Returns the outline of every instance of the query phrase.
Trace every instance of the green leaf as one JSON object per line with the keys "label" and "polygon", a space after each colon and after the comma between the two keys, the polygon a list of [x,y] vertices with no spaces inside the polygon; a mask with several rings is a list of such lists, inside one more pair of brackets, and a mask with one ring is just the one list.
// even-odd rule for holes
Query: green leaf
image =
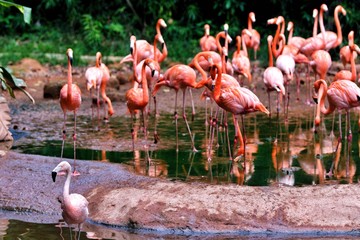
{"label": "green leaf", "polygon": [[10,2],[5,1],[1,0],[0,1],[0,5],[4,6],[5,7],[10,7],[12,6],[18,8],[19,11],[23,14],[24,18],[24,22],[28,24],[30,24],[31,20],[31,13],[32,9],[21,5]]}

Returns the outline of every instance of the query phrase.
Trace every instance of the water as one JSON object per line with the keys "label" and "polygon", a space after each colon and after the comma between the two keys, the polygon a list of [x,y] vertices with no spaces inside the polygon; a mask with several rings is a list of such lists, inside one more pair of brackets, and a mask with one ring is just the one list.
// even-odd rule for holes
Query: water
{"label": "water", "polygon": [[[231,164],[226,141],[225,131],[220,130],[215,139],[216,143],[213,148],[212,160],[210,163],[206,153],[208,132],[205,125],[205,113],[201,111],[197,113],[195,120],[190,122],[191,129],[195,135],[195,146],[199,151],[195,153],[191,151],[191,144],[183,120],[179,117],[179,151],[176,151],[175,126],[172,115],[163,114],[158,118],[157,126],[160,142],[156,145],[152,143],[152,134],[149,135],[149,153],[152,163],[148,165],[146,159],[146,153],[143,147],[144,141],[142,131],[137,132],[136,151],[131,151],[130,119],[126,117],[115,117],[106,125],[100,125],[101,133],[93,129],[87,116],[79,116],[77,160],[107,161],[126,165],[132,171],[137,174],[187,182],[199,181],[214,184],[243,184],[251,186],[268,186],[282,184],[301,187],[305,185],[322,184],[334,184],[354,182],[358,182],[359,174],[356,167],[359,163],[359,147],[358,134],[353,134],[350,156],[346,150],[347,142],[343,141],[339,153],[339,157],[336,162],[334,174],[329,176],[325,174],[332,166],[337,142],[338,128],[336,119],[333,135],[329,129],[333,123],[333,115],[325,117],[322,126],[315,135],[313,125],[313,112],[312,107],[307,107],[311,110],[291,115],[287,124],[282,117],[271,116],[271,119],[262,114],[249,114],[245,116],[246,140],[247,140],[245,173],[241,160],[235,164]],[[30,223],[17,220],[0,220],[2,224],[0,230],[0,239],[59,239],[63,236],[69,240],[69,231],[66,226],[60,235],[60,229],[58,224],[50,224]],[[38,127],[36,136],[30,132],[27,136],[19,139],[14,143],[13,150],[25,153],[59,157],[61,150],[61,142],[58,129],[43,128],[47,131],[41,131],[42,126]],[[126,229],[112,229],[87,222],[88,233],[85,229],[81,234],[81,239],[92,239],[98,237],[106,239],[147,239],[160,237],[151,233],[137,232],[130,232]],[[65,146],[64,158],[73,158],[73,148],[70,137]],[[234,137],[232,120],[229,114],[229,133],[232,145]],[[349,177],[346,177],[346,160],[348,156],[350,160]],[[154,129],[154,119],[150,117],[149,130],[150,134]],[[266,236],[251,237],[243,236],[242,239],[266,239]],[[353,133],[357,132],[357,121],[352,121]],[[222,239],[222,236],[207,236],[208,239]],[[168,239],[173,238],[165,234],[161,238]],[[197,238],[188,236],[178,236],[177,238]],[[141,129],[137,120],[135,129]],[[71,133],[71,123],[67,130]],[[318,238],[309,236],[308,240]],[[281,239],[290,239],[284,235]],[[113,148],[109,148],[109,141]],[[232,147],[233,152],[237,151]]]}

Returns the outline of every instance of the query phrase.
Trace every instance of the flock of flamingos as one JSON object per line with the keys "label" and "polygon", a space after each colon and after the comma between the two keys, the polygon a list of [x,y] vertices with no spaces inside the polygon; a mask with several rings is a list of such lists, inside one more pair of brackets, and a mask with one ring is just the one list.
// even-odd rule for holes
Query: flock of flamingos
{"label": "flock of flamingos", "polygon": [[[206,87],[203,96],[213,99],[218,106],[217,117],[218,112],[225,111],[232,114],[235,128],[236,142],[239,146],[236,153],[238,157],[244,155],[246,143],[239,126],[237,117],[251,112],[260,111],[268,115],[272,114],[248,87],[244,87],[244,80],[252,81],[251,67],[247,48],[253,48],[255,60],[260,44],[260,34],[251,26],[255,19],[255,15],[252,11],[248,17],[248,28],[242,30],[241,35],[236,36],[236,49],[231,60],[228,56],[228,46],[232,39],[228,33],[228,25],[224,24],[224,30],[220,32],[214,37],[210,35],[210,25],[204,25],[205,34],[200,40],[201,51],[193,59],[190,64],[176,64],[161,73],[160,63],[167,57],[168,51],[160,29],[168,26],[162,18],[157,21],[156,32],[153,45],[144,40],[139,40],[133,35],[130,39],[130,47],[131,53],[123,58],[121,63],[132,62],[133,70],[133,85],[126,93],[127,108],[133,117],[138,111],[142,113],[145,139],[147,135],[146,125],[151,96],[153,97],[155,114],[157,112],[156,95],[159,89],[164,86],[174,89],[176,93],[175,104],[175,117],[177,130],[177,92],[182,89],[182,116],[186,124],[192,144],[192,150],[196,151],[192,134],[185,112],[185,96],[187,90],[195,89]],[[269,63],[263,74],[263,81],[267,89],[270,109],[270,92],[277,92],[277,114],[280,110],[280,103],[284,102],[284,113],[287,99],[286,95],[288,90],[289,82],[295,78],[297,83],[297,92],[299,93],[299,81],[295,71],[296,64],[305,64],[308,70],[306,74],[310,79],[310,68],[314,72],[316,80],[313,85],[314,92],[312,97],[318,102],[316,111],[315,126],[319,126],[321,114],[326,115],[339,109],[339,121],[341,125],[341,110],[346,110],[346,121],[350,122],[349,109],[360,106],[360,89],[355,82],[356,78],[355,58],[360,49],[354,42],[354,31],[348,33],[348,45],[341,48],[340,57],[345,69],[347,63],[351,63],[351,70],[342,70],[337,72],[332,82],[328,85],[326,75],[332,63],[328,51],[339,46],[342,42],[342,34],[339,15],[346,15],[346,10],[340,5],[335,7],[334,16],[337,32],[325,31],[322,14],[329,9],[323,3],[319,10],[313,9],[314,26],[312,37],[304,38],[297,36],[292,36],[293,22],[288,22],[287,29],[289,33],[288,38],[285,37],[285,19],[281,16],[269,19],[267,23],[278,25],[274,36],[269,35],[267,39]],[[70,164],[64,161],[59,164],[53,171],[53,178],[55,182],[56,173],[65,172],[67,176],[62,203],[63,217],[67,224],[82,224],[88,216],[87,200],[79,194],[69,194],[69,188],[71,175],[80,174],[75,170],[72,174]],[[74,112],[74,159],[76,159],[75,151],[76,145],[76,110],[81,106],[81,93],[79,87],[72,82],[72,49],[67,49],[68,63],[68,82],[60,91],[60,104],[64,114],[62,153],[66,136],[65,127],[66,117],[68,110]],[[97,115],[99,120],[100,94],[108,106],[106,117],[113,115],[114,111],[110,99],[106,96],[105,89],[110,76],[109,70],[102,61],[101,53],[97,52],[96,57],[96,65],[86,70],[87,90],[95,89],[97,96]],[[351,133],[350,124],[347,124],[347,140],[351,142]],[[215,129],[217,121],[215,116],[210,125]],[[307,81],[310,98],[311,94],[310,81]],[[196,80],[198,72],[201,76],[200,80]],[[213,140],[213,133],[210,138],[210,147]],[[211,150],[207,159],[211,162]],[[340,130],[339,143],[343,135]],[[326,98],[328,103],[326,108],[325,103]],[[320,24],[320,33],[317,32]],[[161,44],[161,50],[157,47]]]}

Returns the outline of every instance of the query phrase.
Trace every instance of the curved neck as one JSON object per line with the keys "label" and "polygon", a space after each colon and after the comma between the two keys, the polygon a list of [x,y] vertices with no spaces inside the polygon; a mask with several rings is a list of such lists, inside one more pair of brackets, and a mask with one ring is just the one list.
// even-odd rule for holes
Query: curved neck
{"label": "curved neck", "polygon": [[160,35],[161,35],[161,25],[160,20],[158,20],[156,26],[156,33]]}
{"label": "curved neck", "polygon": [[215,64],[214,67],[216,68],[217,72],[217,76],[215,82],[215,86],[213,91],[213,95],[215,102],[219,103],[218,102],[221,94],[221,84],[222,74],[221,67],[217,64]]}
{"label": "curved neck", "polygon": [[319,101],[316,109],[315,124],[316,125],[318,126],[320,123],[320,113],[322,113],[325,115],[332,113],[335,109],[336,108],[332,105],[330,103],[328,108],[325,107],[325,99],[327,95],[327,84],[324,79],[319,79],[321,80],[317,80],[314,84],[314,87],[318,92]]}
{"label": "curved neck", "polygon": [[95,63],[96,67],[100,67],[101,63],[101,56],[98,52],[96,55],[96,65]]}
{"label": "curved neck", "polygon": [[357,70],[356,72],[356,67],[355,63],[356,53],[352,47],[350,47],[351,56],[350,60],[351,66],[351,80],[355,82],[356,80]]}
{"label": "curved neck", "polygon": [[287,43],[289,44],[289,43],[293,36],[293,27],[291,27],[289,31]]}
{"label": "curved neck", "polygon": [[236,38],[236,44],[237,50],[235,51],[239,54],[241,50],[241,45],[242,41],[241,43],[241,38],[242,37],[238,36]]}
{"label": "curved neck", "polygon": [[[280,45],[279,38],[280,33],[280,29],[281,27],[281,32],[283,31],[281,26],[280,25],[284,22],[282,21],[278,24],[277,28],[276,33],[273,40],[272,45],[272,52],[275,58],[276,56],[276,58],[281,54],[280,47],[281,49]],[[279,47],[277,50],[277,45],[279,45]]]}
{"label": "curved neck", "polygon": [[194,64],[195,68],[199,71],[202,77],[201,81],[206,81],[207,79],[207,75],[203,68],[201,67],[199,63],[199,59],[198,58],[202,57],[206,58],[210,57],[210,53],[206,52],[202,52],[198,54],[197,54],[194,59]]}
{"label": "curved neck", "polygon": [[133,44],[134,44],[133,49],[133,70],[134,80],[138,78],[137,77],[136,67],[138,63],[137,60],[137,48],[136,39]]}
{"label": "curved neck", "polygon": [[220,32],[216,35],[215,40],[216,38],[216,45],[220,54],[221,56],[222,54],[222,47],[220,43],[220,38],[224,38],[225,40],[226,41],[227,41],[225,32],[223,31],[221,32]]}

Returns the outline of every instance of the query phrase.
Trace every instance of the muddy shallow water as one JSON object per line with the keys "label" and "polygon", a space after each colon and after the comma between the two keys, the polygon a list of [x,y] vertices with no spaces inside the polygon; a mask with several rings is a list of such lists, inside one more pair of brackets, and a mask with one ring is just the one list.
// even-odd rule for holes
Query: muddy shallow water
{"label": "muddy shallow water", "polygon": [[[160,236],[170,233],[189,235],[196,234],[210,238],[218,236],[246,236],[250,233],[252,237],[281,236],[320,236],[324,237],[344,236],[351,237],[358,236],[360,203],[358,194],[359,188],[355,177],[352,184],[342,184],[326,182],[312,186],[294,187],[278,184],[263,187],[241,186],[237,184],[212,184],[197,182],[187,183],[143,176],[130,172],[126,166],[108,162],[90,161],[78,161],[81,175],[73,179],[70,190],[84,194],[90,202],[90,218],[83,230],[96,229],[94,223],[120,227],[127,229],[154,232]],[[62,178],[55,184],[51,181],[50,172],[61,159],[52,155],[44,156],[22,154],[11,149],[4,157],[0,158],[0,194],[1,219],[18,219],[32,222],[55,223],[60,217],[60,205],[57,200],[62,188]],[[23,77],[28,84],[29,92],[34,95],[37,102],[34,106],[17,92],[17,100],[8,99],[13,119],[11,127],[28,133],[18,141],[57,141],[61,140],[62,116],[58,100],[42,99],[43,80],[46,74],[47,81],[53,81],[51,76],[52,69],[44,69],[37,71],[23,71]],[[125,136],[120,139],[110,134],[96,132],[89,132],[86,141],[81,140],[87,133],[81,133],[78,138],[78,147],[93,149],[102,149],[106,151],[132,151],[131,136]],[[295,86],[292,84],[289,120],[301,112],[313,114],[314,108],[304,103],[306,99],[302,97],[298,103],[295,99]],[[165,114],[173,114],[174,95],[172,91],[162,91],[158,99],[160,111]],[[258,69],[255,75],[256,93],[262,102],[267,106],[267,96],[261,81],[261,73],[263,69]],[[88,119],[90,112],[90,99],[88,93],[83,92],[84,102],[78,113],[80,119]],[[114,102],[115,114],[111,121],[121,116],[126,116],[125,121],[129,119],[124,101]],[[81,73],[84,69],[75,69],[74,80],[84,87],[84,80]],[[194,92],[197,108],[203,108],[204,102],[198,99],[201,92]],[[119,93],[123,94],[129,88],[129,84],[120,85]],[[66,77],[66,71],[58,70],[54,75]],[[142,149],[144,144],[140,139],[135,148]],[[38,122],[45,126],[36,134]],[[104,231],[100,236],[104,238],[113,238]],[[130,132],[129,120],[122,126]],[[188,142],[182,142],[181,147],[190,147]],[[71,129],[71,113],[67,129]],[[155,148],[162,149],[161,141]],[[100,131],[106,126],[101,124]],[[306,89],[302,85],[302,94]]]}

